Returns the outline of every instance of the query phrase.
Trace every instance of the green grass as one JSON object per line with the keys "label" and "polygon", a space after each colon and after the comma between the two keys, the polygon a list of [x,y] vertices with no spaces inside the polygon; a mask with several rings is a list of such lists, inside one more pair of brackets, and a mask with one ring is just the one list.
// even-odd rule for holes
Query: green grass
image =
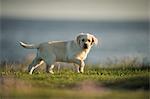
{"label": "green grass", "polygon": [[3,98],[7,98],[11,97],[16,98],[41,98],[64,99],[68,98],[75,99],[100,99],[98,98],[105,99],[148,99],[150,91],[149,90],[149,67],[128,67],[106,68],[97,68],[95,65],[94,67],[90,66],[91,67],[85,67],[85,73],[81,74],[76,73],[69,69],[64,69],[59,72],[55,70],[55,74],[52,75],[47,73],[43,71],[36,71],[31,75],[24,71],[4,68],[0,70],[0,96]]}

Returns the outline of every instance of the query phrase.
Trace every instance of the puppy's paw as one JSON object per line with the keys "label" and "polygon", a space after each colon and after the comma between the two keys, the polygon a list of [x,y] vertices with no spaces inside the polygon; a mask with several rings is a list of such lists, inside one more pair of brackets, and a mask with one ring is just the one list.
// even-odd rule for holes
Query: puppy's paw
{"label": "puppy's paw", "polygon": [[50,74],[54,74],[54,72],[53,71],[49,71]]}
{"label": "puppy's paw", "polygon": [[50,71],[46,71],[47,73],[54,74],[54,73],[51,69]]}
{"label": "puppy's paw", "polygon": [[82,68],[79,69],[80,73],[84,73],[84,69]]}
{"label": "puppy's paw", "polygon": [[32,72],[29,72],[29,75],[32,75]]}

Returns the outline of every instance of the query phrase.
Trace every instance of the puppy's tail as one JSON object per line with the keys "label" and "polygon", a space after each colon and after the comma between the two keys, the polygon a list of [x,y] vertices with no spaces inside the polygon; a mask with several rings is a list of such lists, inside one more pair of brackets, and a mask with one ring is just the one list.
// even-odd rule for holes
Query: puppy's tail
{"label": "puppy's tail", "polygon": [[27,44],[21,41],[19,41],[20,45],[25,48],[30,49],[36,49],[40,46],[39,45],[29,44]]}

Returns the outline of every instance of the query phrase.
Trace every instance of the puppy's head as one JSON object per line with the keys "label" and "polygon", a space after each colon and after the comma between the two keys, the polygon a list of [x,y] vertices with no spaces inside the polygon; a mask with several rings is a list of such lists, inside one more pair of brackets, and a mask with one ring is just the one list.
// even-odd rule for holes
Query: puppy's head
{"label": "puppy's head", "polygon": [[93,35],[88,33],[87,34],[81,33],[76,37],[77,45],[78,43],[80,47],[84,49],[90,49],[93,45],[98,43],[98,42],[97,38]]}

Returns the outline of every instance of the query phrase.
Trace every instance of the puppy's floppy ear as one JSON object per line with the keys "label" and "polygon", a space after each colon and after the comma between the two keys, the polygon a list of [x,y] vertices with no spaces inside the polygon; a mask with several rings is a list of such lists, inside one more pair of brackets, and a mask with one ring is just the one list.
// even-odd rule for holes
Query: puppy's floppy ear
{"label": "puppy's floppy ear", "polygon": [[92,46],[93,44],[97,45],[98,44],[98,40],[93,34],[92,37]]}
{"label": "puppy's floppy ear", "polygon": [[76,40],[77,44],[80,44],[80,39],[82,35],[83,37],[84,33],[80,33],[77,37],[76,35]]}

